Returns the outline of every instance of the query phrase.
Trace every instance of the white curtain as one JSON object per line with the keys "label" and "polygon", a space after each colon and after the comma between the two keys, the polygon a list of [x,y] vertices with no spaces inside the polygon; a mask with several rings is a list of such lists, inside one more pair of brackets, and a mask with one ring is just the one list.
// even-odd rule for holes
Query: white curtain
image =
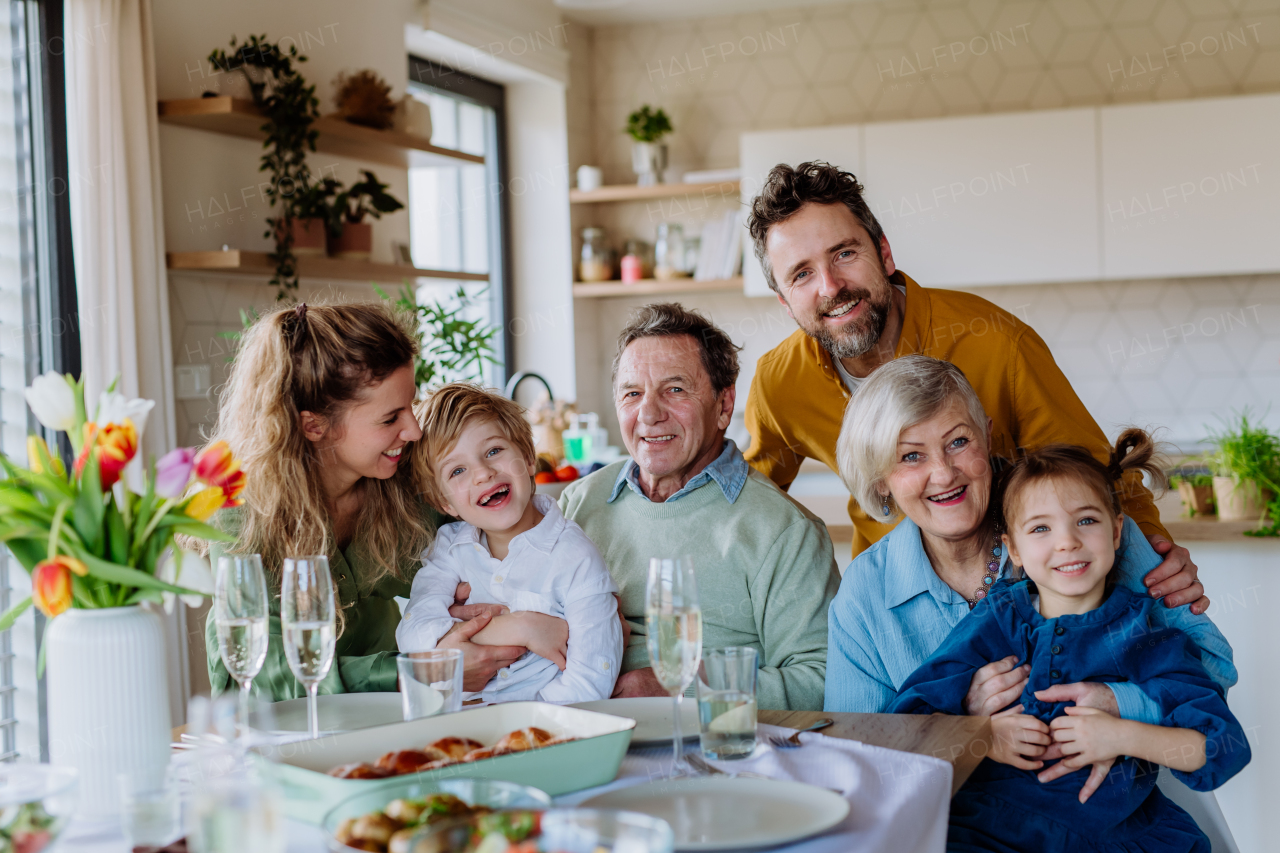
{"label": "white curtain", "polygon": [[[118,375],[118,390],[127,396],[154,400],[157,404],[148,417],[139,456],[158,457],[176,446],[168,292],[165,268],[151,0],[65,0],[65,36],[71,217],[86,397],[91,413],[100,392]],[[168,621],[173,719],[184,720],[188,682],[183,607]]]}

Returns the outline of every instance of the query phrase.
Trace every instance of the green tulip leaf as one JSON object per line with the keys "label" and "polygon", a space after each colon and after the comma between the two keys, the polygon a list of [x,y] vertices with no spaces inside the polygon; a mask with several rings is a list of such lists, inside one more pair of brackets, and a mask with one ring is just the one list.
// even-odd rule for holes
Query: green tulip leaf
{"label": "green tulip leaf", "polygon": [[19,617],[33,605],[33,599],[29,596],[14,606],[0,618],[0,632],[9,630],[16,622]]}

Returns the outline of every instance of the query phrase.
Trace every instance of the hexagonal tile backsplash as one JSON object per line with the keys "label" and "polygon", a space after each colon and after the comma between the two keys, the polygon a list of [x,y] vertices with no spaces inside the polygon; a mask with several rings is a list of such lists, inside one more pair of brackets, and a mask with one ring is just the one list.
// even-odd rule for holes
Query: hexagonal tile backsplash
{"label": "hexagonal tile backsplash", "polygon": [[[607,183],[632,182],[627,138],[621,133],[627,114],[644,102],[665,107],[676,129],[670,140],[671,181],[687,170],[737,166],[739,134],[754,130],[1280,91],[1280,3],[1275,0],[892,0],[663,23],[569,28],[573,59],[569,101],[571,170],[585,162],[602,166]],[[980,288],[975,291],[1023,318],[1041,334],[1095,418],[1112,435],[1122,425],[1163,426],[1166,439],[1189,451],[1232,408],[1273,406],[1267,421],[1280,428],[1280,275]],[[682,301],[703,306],[728,328],[761,313],[761,300],[693,297]],[[619,210],[601,223],[651,239],[652,226],[640,214]],[[578,364],[599,363],[616,328],[600,329],[597,343],[579,340]],[[580,370],[579,394],[589,406],[607,406],[607,387]],[[625,315],[622,305],[589,307],[604,325],[620,325]],[[745,364],[739,394],[744,396],[754,365]],[[760,352],[762,341],[752,340],[747,352]]]}

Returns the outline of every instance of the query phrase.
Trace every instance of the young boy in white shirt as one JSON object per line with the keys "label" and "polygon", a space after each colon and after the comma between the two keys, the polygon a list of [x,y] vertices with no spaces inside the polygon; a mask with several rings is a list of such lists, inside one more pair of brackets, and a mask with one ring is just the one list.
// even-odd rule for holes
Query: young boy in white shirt
{"label": "young boy in white shirt", "polygon": [[[563,672],[557,662],[530,651],[501,671],[480,692],[466,694],[465,699],[479,698],[491,702],[531,700],[566,703],[610,698],[623,654],[622,628],[617,613],[616,586],[597,548],[577,524],[564,518],[553,498],[534,493],[535,454],[531,428],[519,404],[474,385],[453,382],[432,394],[420,415],[424,435],[415,448],[426,472],[427,499],[442,512],[462,520],[442,525],[412,584],[410,600],[395,634],[402,652],[432,649],[457,621],[448,614],[460,583],[471,586],[467,604],[499,604],[513,612],[534,611],[566,620],[569,636]],[[494,638],[497,644],[537,645],[508,637]]]}

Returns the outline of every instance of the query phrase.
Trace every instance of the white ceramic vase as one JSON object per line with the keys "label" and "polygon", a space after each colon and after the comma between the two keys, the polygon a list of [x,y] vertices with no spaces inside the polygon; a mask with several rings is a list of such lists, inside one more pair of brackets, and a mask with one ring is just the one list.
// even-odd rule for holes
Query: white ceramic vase
{"label": "white ceramic vase", "polygon": [[120,774],[128,774],[132,779],[160,778],[168,761],[171,730],[163,624],[160,615],[138,606],[101,609],[70,609],[51,620],[45,634],[50,763],[78,769],[80,814],[89,819],[109,817],[120,812]]}

